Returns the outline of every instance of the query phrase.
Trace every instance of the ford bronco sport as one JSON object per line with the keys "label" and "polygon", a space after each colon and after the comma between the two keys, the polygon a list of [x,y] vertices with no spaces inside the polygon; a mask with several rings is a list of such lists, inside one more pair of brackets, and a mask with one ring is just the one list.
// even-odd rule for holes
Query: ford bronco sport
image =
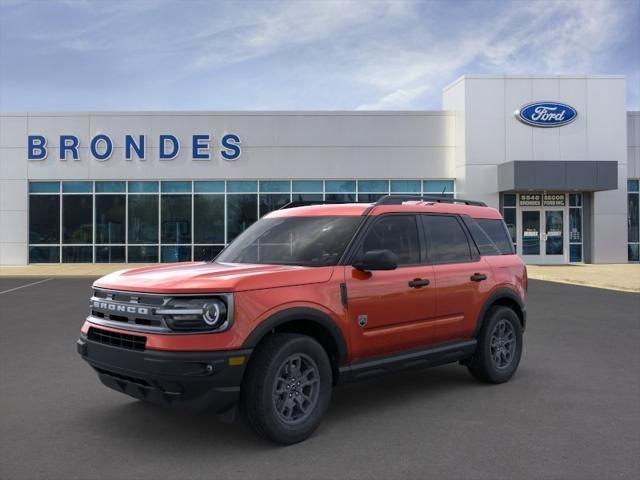
{"label": "ford bronco sport", "polygon": [[434,197],[386,196],[374,204],[329,204],[297,206],[294,202],[262,218],[243,233],[211,262],[193,262],[128,269],[108,275],[94,282],[89,315],[82,327],[77,346],[80,355],[94,368],[104,385],[139,399],[165,405],[215,412],[232,421],[238,404],[243,418],[259,435],[284,444],[302,441],[315,430],[327,410],[333,386],[394,370],[459,362],[478,380],[499,384],[510,379],[519,365],[526,314],[524,302],[527,285],[526,268],[515,252],[500,213],[480,202]]}

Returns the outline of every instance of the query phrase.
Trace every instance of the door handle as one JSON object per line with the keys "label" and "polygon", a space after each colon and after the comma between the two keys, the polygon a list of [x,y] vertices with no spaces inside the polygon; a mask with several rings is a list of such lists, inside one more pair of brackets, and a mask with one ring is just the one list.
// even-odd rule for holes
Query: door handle
{"label": "door handle", "polygon": [[413,280],[408,282],[408,285],[413,288],[419,288],[424,286],[428,286],[430,284],[430,280],[428,279],[423,279],[417,278]]}
{"label": "door handle", "polygon": [[479,273],[478,274],[477,272],[470,276],[470,280],[477,282],[483,281],[487,279],[487,277],[485,274]]}

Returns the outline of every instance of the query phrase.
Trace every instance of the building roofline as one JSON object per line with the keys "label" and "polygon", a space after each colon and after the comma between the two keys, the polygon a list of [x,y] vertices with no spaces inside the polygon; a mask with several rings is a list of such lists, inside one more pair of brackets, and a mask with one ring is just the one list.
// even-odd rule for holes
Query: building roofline
{"label": "building roofline", "polygon": [[626,79],[626,75],[619,75],[615,74],[611,75],[579,74],[553,74],[549,75],[537,74],[518,75],[504,74],[500,75],[494,74],[466,74],[460,76],[450,83],[443,87],[443,92],[451,88],[461,81],[468,79]]}
{"label": "building roofline", "polygon": [[245,111],[241,110],[231,111],[183,111],[178,110],[174,111],[88,111],[74,112],[70,111],[64,112],[0,112],[0,116],[5,117],[53,117],[76,116],[155,116],[163,115],[174,116],[356,116],[393,116],[397,115],[408,116],[445,116],[454,115],[453,111],[441,110],[428,111],[424,110],[406,110],[402,111],[380,110],[362,111],[358,110],[342,111],[306,111],[302,110],[286,111]]}

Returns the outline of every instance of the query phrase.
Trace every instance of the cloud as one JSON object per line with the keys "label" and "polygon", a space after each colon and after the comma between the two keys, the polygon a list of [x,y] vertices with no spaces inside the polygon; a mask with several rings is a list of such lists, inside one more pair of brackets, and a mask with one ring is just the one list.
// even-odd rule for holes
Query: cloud
{"label": "cloud", "polygon": [[374,103],[360,105],[356,107],[356,110],[393,110],[410,109],[415,105],[415,101],[422,96],[429,90],[429,86],[424,86],[407,89],[400,88],[386,95]]}

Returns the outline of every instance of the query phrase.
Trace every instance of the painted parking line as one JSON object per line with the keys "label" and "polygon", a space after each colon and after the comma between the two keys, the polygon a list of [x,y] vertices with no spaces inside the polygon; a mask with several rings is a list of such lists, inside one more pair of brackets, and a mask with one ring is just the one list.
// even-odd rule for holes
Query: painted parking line
{"label": "painted parking line", "polygon": [[0,291],[0,295],[7,293],[13,292],[14,291],[32,286],[43,283],[54,279],[52,278],[48,278],[46,279],[24,285],[19,286],[17,287],[2,291]]}

